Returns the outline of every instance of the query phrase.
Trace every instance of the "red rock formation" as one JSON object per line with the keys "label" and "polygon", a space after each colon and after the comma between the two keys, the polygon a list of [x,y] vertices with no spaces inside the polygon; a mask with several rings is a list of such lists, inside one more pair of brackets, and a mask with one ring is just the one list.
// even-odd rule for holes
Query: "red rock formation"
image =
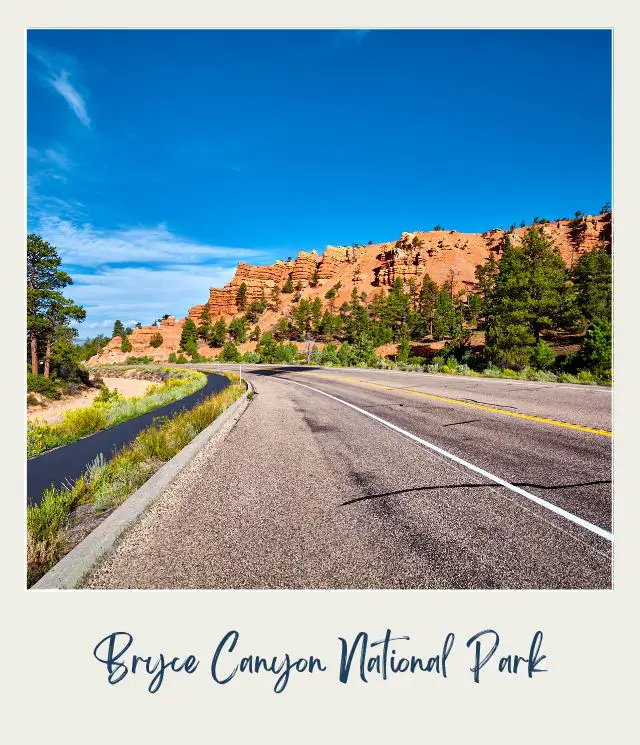
{"label": "red rock formation", "polygon": [[[485,261],[492,252],[498,256],[506,230],[496,229],[482,234],[439,231],[403,233],[398,241],[355,248],[328,246],[321,257],[314,252],[300,252],[294,261],[276,261],[273,265],[255,266],[240,261],[233,279],[224,288],[211,288],[207,302],[211,318],[223,317],[228,321],[240,313],[235,300],[242,282],[247,287],[246,304],[264,299],[269,302],[274,286],[282,287],[290,276],[295,286],[300,284],[302,297],[311,300],[319,296],[325,306],[329,303],[324,296],[329,287],[340,286],[332,305],[336,308],[349,299],[352,289],[367,293],[369,299],[378,291],[386,292],[398,277],[406,283],[413,279],[419,287],[426,273],[440,285],[452,276],[457,289],[468,289],[474,284],[474,268]],[[184,321],[170,317],[157,327],[145,327],[135,330],[130,337],[132,351],[127,354],[120,352],[121,341],[119,337],[111,341],[101,354],[91,360],[100,362],[123,361],[128,356],[147,356],[164,361],[170,353],[177,351]],[[611,231],[608,215],[585,216],[579,242],[572,235],[572,220],[563,220],[544,224],[539,227],[555,244],[567,265],[572,265],[584,251],[606,242]],[[268,309],[258,321],[262,331],[271,330],[281,316],[291,313],[294,295],[282,293],[278,310]],[[188,316],[198,325],[204,305],[195,305],[189,309]],[[512,242],[517,245],[528,228],[515,228],[508,232]],[[149,339],[158,331],[163,335],[163,343],[157,350],[149,346]],[[317,269],[319,286],[312,288],[309,283]],[[201,354],[212,355],[212,351],[202,344]]]}

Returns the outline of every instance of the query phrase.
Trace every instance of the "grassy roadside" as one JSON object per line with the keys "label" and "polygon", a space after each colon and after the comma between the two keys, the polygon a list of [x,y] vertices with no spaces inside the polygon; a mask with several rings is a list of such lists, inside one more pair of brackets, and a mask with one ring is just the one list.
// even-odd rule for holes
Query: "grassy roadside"
{"label": "grassy roadside", "polygon": [[31,586],[60,560],[73,546],[69,539],[67,530],[72,512],[82,505],[91,505],[93,514],[103,518],[123,502],[158,470],[241,396],[245,389],[234,373],[224,373],[231,381],[231,385],[221,392],[211,396],[192,410],[180,413],[169,419],[160,419],[138,435],[136,439],[107,462],[96,462],[89,467],[84,475],[68,488],[48,490],[39,505],[27,507],[27,587]]}
{"label": "grassy roadside", "polygon": [[202,388],[206,383],[207,377],[202,373],[190,370],[175,370],[168,368],[158,368],[157,372],[161,379],[159,383],[151,386],[144,395],[126,399],[104,388],[90,406],[65,412],[61,422],[53,424],[40,423],[36,420],[27,424],[27,458],[34,457],[56,447],[72,442],[96,432],[121,423],[178,400]]}

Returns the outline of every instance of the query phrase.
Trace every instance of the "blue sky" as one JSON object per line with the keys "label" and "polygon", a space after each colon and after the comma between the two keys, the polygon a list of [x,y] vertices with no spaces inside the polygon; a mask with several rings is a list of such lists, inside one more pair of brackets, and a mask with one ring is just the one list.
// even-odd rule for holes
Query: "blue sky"
{"label": "blue sky", "polygon": [[88,310],[82,337],[110,329],[114,320],[150,322],[164,313],[183,315],[190,305],[205,301],[209,286],[220,286],[231,278],[238,260],[261,264],[328,244],[394,240],[404,231],[430,229],[437,223],[463,231],[481,231],[533,218],[570,216],[578,209],[592,214],[611,198],[611,41],[609,31],[31,31],[28,35],[28,228],[56,245],[76,283],[67,293]]}

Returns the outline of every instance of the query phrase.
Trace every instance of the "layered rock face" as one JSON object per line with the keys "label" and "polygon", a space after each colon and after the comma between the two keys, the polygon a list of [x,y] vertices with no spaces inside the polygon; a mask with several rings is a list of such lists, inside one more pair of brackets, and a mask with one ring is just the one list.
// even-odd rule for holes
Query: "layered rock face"
{"label": "layered rock face", "polygon": [[416,282],[424,273],[427,262],[427,249],[424,240],[420,238],[419,233],[403,233],[401,237],[391,249],[379,254],[380,265],[376,272],[376,284],[390,286],[398,279],[407,283],[412,280]]}
{"label": "layered rock face", "polygon": [[[492,252],[498,259],[506,232],[514,245],[520,243],[527,227],[507,230],[497,229],[481,234],[446,230],[406,232],[395,242],[355,247],[327,246],[323,254],[301,251],[293,261],[276,260],[273,265],[257,266],[239,262],[234,278],[224,288],[211,288],[205,304],[193,305],[187,315],[198,325],[203,310],[207,306],[212,320],[222,317],[228,322],[242,313],[236,301],[239,288],[244,283],[246,287],[246,305],[264,300],[270,305],[274,286],[282,289],[290,277],[296,290],[293,294],[281,293],[278,309],[270,308],[257,320],[262,332],[272,330],[281,316],[289,316],[298,298],[312,300],[319,297],[325,307],[339,308],[342,303],[349,300],[353,287],[370,298],[377,292],[387,292],[397,278],[408,284],[411,280],[419,288],[426,273],[438,284],[452,280],[457,290],[470,289],[474,282],[474,267],[485,262]],[[603,244],[610,250],[611,228],[611,214],[596,216],[585,216],[576,223],[567,219],[539,225],[543,233],[553,241],[567,265],[572,266],[585,251]],[[165,361],[170,353],[178,351],[180,337],[185,320],[170,317],[157,327],[148,326],[134,331],[130,337],[132,351],[127,354],[121,352],[120,337],[111,341],[99,356],[91,361],[108,362],[123,361],[128,356],[146,356]],[[148,342],[156,332],[162,333],[164,343],[156,350]],[[324,296],[330,287],[336,291],[330,301]],[[209,355],[213,352],[203,343],[200,353]],[[315,274],[318,281],[311,286]]]}
{"label": "layered rock face", "polygon": [[[132,333],[128,338],[132,347],[131,351],[124,353],[122,349],[122,338],[118,336],[112,338],[99,354],[90,359],[88,363],[113,363],[124,362],[128,356],[142,357],[146,356],[158,361],[165,361],[170,353],[178,351],[181,334],[186,319],[177,320],[171,315],[157,326],[144,326],[138,329],[134,329]],[[157,333],[161,335],[163,340],[160,347],[155,348],[150,345],[151,338]]]}

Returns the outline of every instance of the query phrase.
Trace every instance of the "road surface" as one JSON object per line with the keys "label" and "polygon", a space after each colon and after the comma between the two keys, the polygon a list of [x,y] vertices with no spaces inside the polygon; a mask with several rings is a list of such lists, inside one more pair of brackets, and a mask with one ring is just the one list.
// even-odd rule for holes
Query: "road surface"
{"label": "road surface", "polygon": [[88,587],[115,588],[414,588],[418,589],[611,588],[612,536],[611,471],[611,390],[604,388],[355,369],[255,367],[244,370],[258,393],[223,443],[210,442],[87,581]]}

